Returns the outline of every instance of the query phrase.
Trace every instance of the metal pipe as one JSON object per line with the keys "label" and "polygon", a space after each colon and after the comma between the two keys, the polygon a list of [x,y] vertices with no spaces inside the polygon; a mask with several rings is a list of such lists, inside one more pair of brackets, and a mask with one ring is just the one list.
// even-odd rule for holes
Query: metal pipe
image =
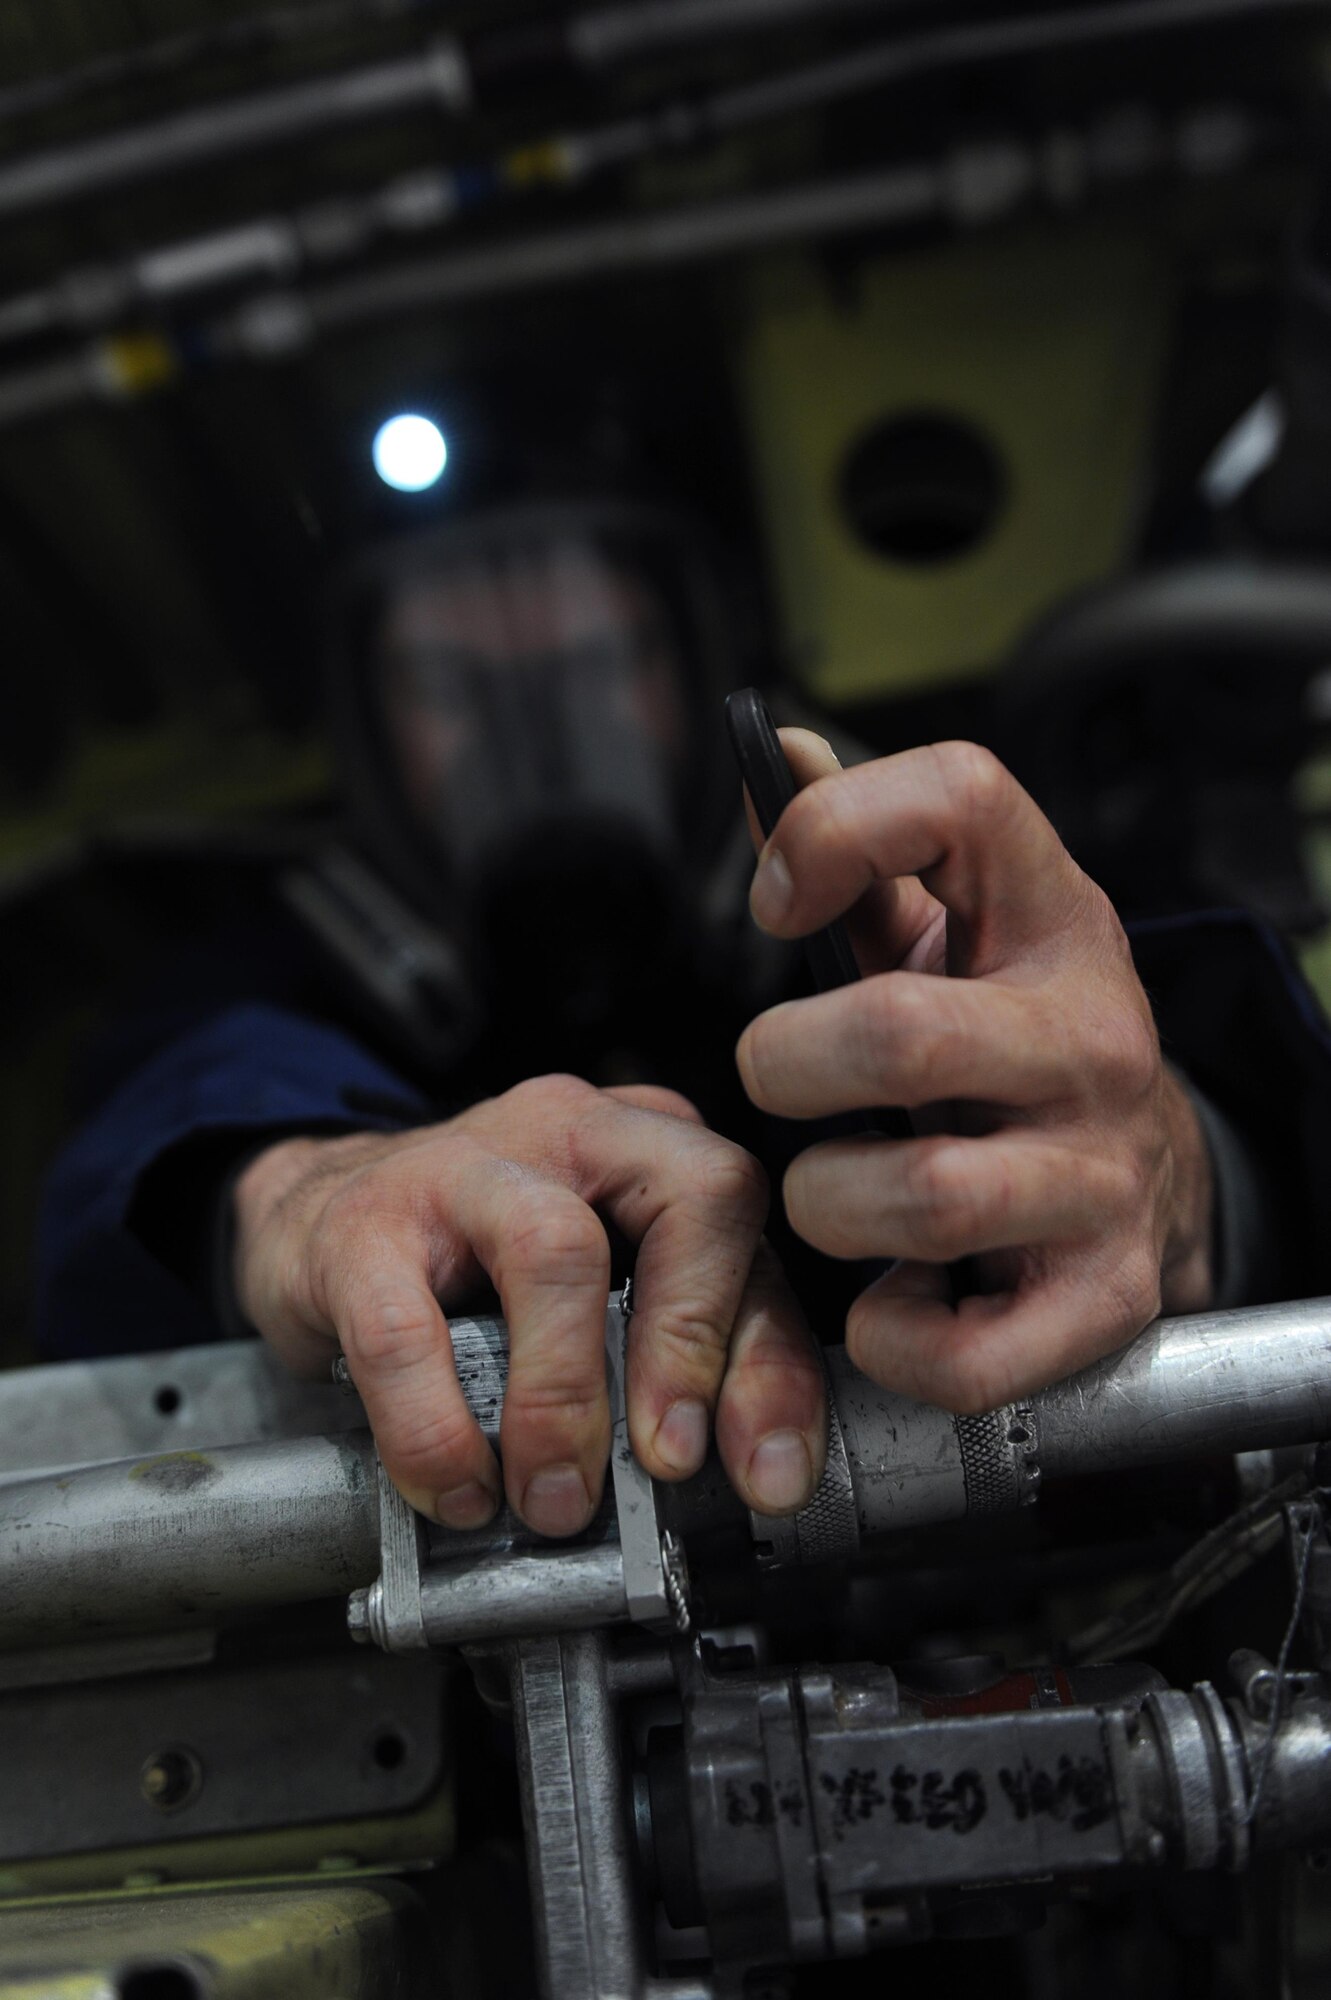
{"label": "metal pipe", "polygon": [[424,1570],[421,1580],[422,1617],[428,1643],[439,1646],[516,1637],[534,1632],[587,1631],[628,1618],[623,1561],[617,1542],[538,1555],[509,1554],[471,1564]]}
{"label": "metal pipe", "polygon": [[[246,302],[214,324],[209,336],[219,353],[279,358],[321,334],[338,332],[371,319],[450,307],[519,292],[675,266],[800,240],[943,219],[964,227],[994,223],[1059,179],[1068,136],[1060,132],[1041,148],[1018,138],[976,142],[939,156],[831,179],[537,233],[460,252],[423,257],[374,272]],[[1114,133],[1112,119],[1086,133],[1081,156],[1087,187],[1136,180],[1168,162],[1205,177],[1240,165],[1250,156],[1256,129],[1244,116],[1221,107],[1202,107],[1161,128],[1148,116],[1137,132]]]}
{"label": "metal pipe", "polygon": [[233,62],[288,48],[312,38],[415,13],[433,0],[302,0],[302,4],[205,23],[161,38],[103,52],[77,64],[10,84],[0,90],[0,128],[16,119],[40,115],[102,90],[124,91],[136,85],[171,79],[206,61],[221,59]]}
{"label": "metal pipe", "polygon": [[442,38],[408,55],[266,91],[194,108],[171,116],[24,155],[0,167],[0,216],[13,216],[88,196],[104,197],[110,191],[159,175],[164,177],[232,155],[274,145],[293,145],[318,132],[427,106],[457,114],[467,108],[470,91],[467,65],[459,44]]}
{"label": "metal pipe", "polygon": [[1046,1472],[1064,1474],[1128,1468],[1219,1453],[1320,1442],[1331,1435],[1331,1299],[1310,1301],[1160,1320],[1123,1351],[1042,1392],[1036,1399],[1041,1462]]}
{"label": "metal pipe", "polygon": [[[326,129],[429,104],[457,114],[470,106],[472,68],[463,46],[452,38],[436,40],[420,52],[199,108],[20,157],[0,170],[0,215],[15,215],[172,173],[264,145],[291,144]],[[1120,0],[1115,4],[947,26],[933,32],[909,32],[722,93],[707,104],[706,125],[711,132],[730,131],[945,69],[999,59],[1113,42],[1219,22],[1326,11],[1327,0]],[[621,8],[571,24],[567,45],[575,57],[594,62],[630,48]],[[663,23],[663,9],[644,10],[655,25]],[[702,10],[693,8],[689,31],[694,33]],[[752,18],[754,8],[734,8],[729,12]],[[655,37],[638,32],[639,51]]]}
{"label": "metal pipe", "polygon": [[[252,217],[223,229],[142,252],[117,265],[76,268],[36,291],[0,301],[0,340],[21,340],[67,328],[87,330],[113,325],[140,303],[176,303],[210,287],[247,281],[291,284],[308,264],[362,257],[383,234],[434,228],[522,186],[581,183],[601,169],[693,145],[952,62],[994,52],[996,32],[1004,50],[1042,48],[1048,36],[1117,35],[1128,25],[1160,25],[1159,0],[1145,0],[1105,16],[1099,9],[1079,29],[1080,16],[947,28],[933,35],[898,35],[871,48],[777,73],[697,101],[669,102],[607,126],[549,135],[496,159],[459,166],[434,165],[402,175],[373,191],[346,195],[288,215]],[[609,48],[646,29],[688,36],[715,13],[715,32],[728,14],[736,26],[753,26],[761,13],[804,14],[810,0],[689,0],[689,5],[615,11],[569,23],[569,34],[607,35]],[[1191,24],[1217,0],[1184,0],[1166,19]],[[1240,10],[1252,0],[1231,0]]]}
{"label": "metal pipe", "polygon": [[[153,41],[107,52],[62,70],[28,79],[0,88],[0,127],[18,118],[43,114],[90,94],[169,79],[210,60],[250,58],[357,27],[381,27],[392,20],[443,11],[442,0],[304,0],[301,5],[204,24]],[[536,48],[555,55],[561,45],[576,64],[597,69],[619,66],[665,50],[676,51],[716,39],[763,33],[808,19],[898,10],[901,0],[651,0],[599,8],[558,23],[542,23]],[[486,78],[503,78],[506,67],[530,70],[534,43],[531,23],[520,23],[469,37],[469,47]]]}
{"label": "metal pipe", "polygon": [[369,1433],[290,1439],[280,1444],[178,1452],[0,1486],[0,1647],[55,1643],[67,1636],[93,1640],[104,1632],[199,1623],[235,1609],[294,1603],[345,1594],[370,1582],[378,1568],[376,1485]]}
{"label": "metal pipe", "polygon": [[305,294],[240,308],[216,329],[220,351],[256,355],[281,353],[284,338],[297,345],[314,335],[342,330],[366,321],[530,290],[682,264],[801,238],[925,220],[941,206],[944,178],[931,162],[839,179],[531,235],[471,251],[405,262],[375,275],[313,287]]}
{"label": "metal pipe", "polygon": [[[1257,140],[1253,121],[1227,107],[1199,107],[1160,132],[1149,118],[1127,137],[1110,122],[1079,137],[1060,131],[1034,149],[1023,140],[995,140],[957,149],[945,156],[851,176],[569,227],[394,264],[379,271],[297,290],[293,285],[251,297],[198,330],[187,353],[164,336],[98,339],[71,356],[0,375],[0,428],[93,400],[129,398],[167,384],[198,355],[214,360],[281,361],[318,339],[384,317],[450,308],[522,292],[665,269],[797,241],[940,220],[962,227],[992,226],[1044,191],[1066,206],[1069,147],[1077,149],[1078,182],[1091,191],[1103,181],[1118,185],[1172,163],[1200,176],[1230,171],[1247,161]],[[0,302],[0,340],[63,326],[96,324],[138,290],[176,301],[226,266],[294,275],[306,257],[356,256],[390,219],[394,230],[435,227],[451,213],[450,173],[441,168],[410,176],[373,196],[348,198],[323,213],[337,225],[315,243],[307,217],[271,218],[98,273],[92,288],[65,279],[42,291]]]}
{"label": "metal pipe", "polygon": [[973,1514],[1005,1511],[1034,1498],[1043,1475],[1077,1475],[1285,1445],[1307,1445],[1331,1437],[1331,1300],[1314,1300],[1158,1321],[1122,1351],[1014,1406],[961,1418],[881,1389],[857,1371],[842,1348],[829,1352],[837,1421],[843,1437],[861,1537]]}
{"label": "metal pipe", "polygon": [[[1331,1299],[1159,1321],[1126,1350],[1018,1405],[963,1418],[886,1392],[859,1373],[841,1348],[828,1351],[834,1423],[845,1451],[828,1457],[848,1476],[852,1503],[830,1520],[826,1493],[786,1524],[754,1518],[754,1537],[781,1561],[833,1560],[866,1537],[971,1514],[1004,1511],[1034,1497],[1042,1471],[1073,1474],[1321,1440],[1331,1435]],[[378,1572],[376,1478],[368,1432],[189,1450],[0,1483],[0,1646],[56,1642],[61,1636],[189,1623],[248,1606],[294,1602],[366,1588]],[[616,1621],[626,1613],[622,1554],[616,1541],[539,1555],[518,1548],[501,1520],[491,1552],[434,1532],[422,1587],[424,1620],[432,1642],[444,1643]],[[459,1381],[487,1438],[497,1439],[507,1374],[506,1328],[492,1318],[453,1322]]]}

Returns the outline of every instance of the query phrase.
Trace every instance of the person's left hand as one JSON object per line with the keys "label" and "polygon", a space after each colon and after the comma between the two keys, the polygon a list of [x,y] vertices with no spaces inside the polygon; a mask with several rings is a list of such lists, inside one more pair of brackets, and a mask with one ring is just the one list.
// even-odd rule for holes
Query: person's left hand
{"label": "person's left hand", "polygon": [[235,1184],[235,1292],[243,1312],[295,1372],[327,1372],[331,1340],[340,1340],[389,1475],[413,1506],[455,1529],[480,1525],[499,1504],[500,1469],[459,1388],[444,1311],[487,1276],[499,1293],[510,1331],[510,1373],[501,1422],[502,1477],[510,1505],[539,1533],[564,1536],[584,1529],[600,1498],[610,1439],[604,1344],[611,1257],[602,1212],[636,1245],[635,1304],[628,1339],[627,1400],[633,1450],[654,1478],[682,1479],[702,1466],[713,1417],[720,1456],[737,1490],[756,1511],[791,1512],[807,1502],[823,1470],[826,1421],[821,1372],[799,1312],[761,1236],[768,1196],[762,1167],[739,1147],[706,1128],[691,1104],[674,1093],[646,1086],[601,1091],[571,1076],[535,1077],[442,1123],[410,1132],[280,1140],[253,1159]]}

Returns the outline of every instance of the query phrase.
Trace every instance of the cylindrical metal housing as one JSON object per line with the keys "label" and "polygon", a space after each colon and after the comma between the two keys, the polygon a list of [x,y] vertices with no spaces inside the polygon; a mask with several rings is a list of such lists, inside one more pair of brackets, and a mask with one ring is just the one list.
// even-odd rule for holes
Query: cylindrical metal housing
{"label": "cylindrical metal housing", "polygon": [[1313,1443],[1331,1436],[1331,1300],[1324,1299],[1159,1320],[1124,1350],[1041,1392],[1036,1399],[1042,1464],[1049,1473],[1085,1473],[1250,1449]]}
{"label": "cylindrical metal housing", "polygon": [[1003,1511],[1033,1497],[1043,1474],[1077,1475],[1277,1446],[1311,1444],[1331,1436],[1331,1299],[1158,1320],[1124,1350],[1018,1404],[973,1417],[959,1417],[879,1388],[856,1370],[843,1348],[829,1351],[828,1359],[862,1535],[867,1536],[978,1513]]}
{"label": "cylindrical metal housing", "polygon": [[966,1419],[880,1388],[857,1370],[843,1347],[828,1352],[829,1371],[849,1467],[860,1532],[868,1537],[977,1513],[1007,1511],[1034,1497],[1039,1474],[1030,1409],[1014,1407]]}
{"label": "cylindrical metal housing", "polygon": [[510,1554],[469,1564],[426,1569],[421,1578],[421,1606],[426,1637],[431,1645],[452,1645],[538,1633],[587,1630],[627,1619],[628,1609],[622,1555],[617,1542],[538,1555]]}
{"label": "cylindrical metal housing", "polygon": [[278,1445],[183,1451],[0,1486],[0,1647],[96,1638],[111,1632],[202,1622],[237,1608],[294,1603],[344,1594],[372,1580],[378,1567],[376,1486],[371,1441],[363,1432],[288,1440]]}

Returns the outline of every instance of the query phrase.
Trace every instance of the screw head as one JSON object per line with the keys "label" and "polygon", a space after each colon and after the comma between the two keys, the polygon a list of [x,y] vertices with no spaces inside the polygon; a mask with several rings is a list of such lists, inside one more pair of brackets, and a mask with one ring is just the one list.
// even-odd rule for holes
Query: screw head
{"label": "screw head", "polygon": [[161,1811],[178,1811],[193,1801],[201,1789],[203,1781],[203,1770],[197,1755],[186,1746],[170,1746],[154,1752],[145,1762],[140,1773],[140,1788],[143,1798]]}

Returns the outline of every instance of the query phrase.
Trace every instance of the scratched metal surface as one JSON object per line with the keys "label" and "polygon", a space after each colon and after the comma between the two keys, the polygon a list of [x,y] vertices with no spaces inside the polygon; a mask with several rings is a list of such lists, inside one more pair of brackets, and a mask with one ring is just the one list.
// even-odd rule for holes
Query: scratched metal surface
{"label": "scratched metal surface", "polygon": [[[295,1381],[261,1340],[239,1340],[162,1353],[49,1365],[0,1373],[0,1484],[39,1472],[113,1461],[181,1448],[200,1449],[363,1429],[365,1415],[356,1394],[324,1382]],[[508,1371],[507,1328],[498,1318],[458,1318],[450,1327],[459,1379],[468,1402],[487,1438],[496,1439]]]}
{"label": "scratched metal surface", "polygon": [[1047,1471],[1068,1473],[1240,1450],[1315,1442],[1331,1434],[1331,1300],[1317,1299],[1158,1321],[1124,1351],[1043,1392],[1037,1400],[1042,1458]]}
{"label": "scratched metal surface", "polygon": [[51,1644],[63,1637],[94,1638],[108,1631],[200,1622],[237,1606],[294,1603],[341,1594],[371,1582],[378,1565],[374,1476],[368,1432],[328,1438],[291,1439],[282,1444],[179,1452],[0,1486],[0,1645]]}
{"label": "scratched metal surface", "polygon": [[990,1881],[998,1874],[1010,1881],[1116,1866],[1125,1854],[1103,1720],[1096,1711],[1040,1712],[948,1719],[946,1724],[898,1721],[874,1737],[823,1738],[811,1732],[808,1749],[810,1800],[826,1865],[838,1891]]}

